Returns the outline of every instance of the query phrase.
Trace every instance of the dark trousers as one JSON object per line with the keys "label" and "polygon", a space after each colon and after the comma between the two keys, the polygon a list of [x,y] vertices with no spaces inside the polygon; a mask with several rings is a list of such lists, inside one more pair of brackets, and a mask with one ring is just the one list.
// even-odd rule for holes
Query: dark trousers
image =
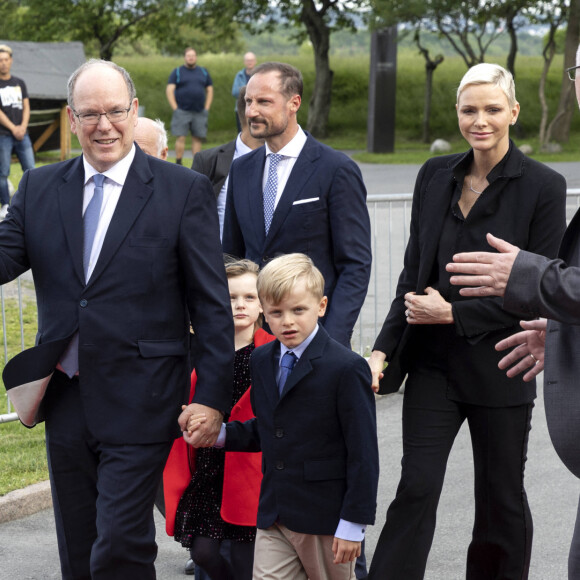
{"label": "dark trousers", "polygon": [[415,372],[407,379],[403,407],[403,448],[402,471],[397,493],[387,512],[387,518],[376,547],[369,574],[370,580],[418,580],[423,579],[436,525],[436,514],[449,454],[456,436],[463,422],[468,420],[473,450],[475,485],[475,518],[472,540],[468,550],[466,580],[523,580],[528,578],[532,539],[532,521],[524,486],[524,471],[533,404],[504,408],[484,407],[459,403],[446,399],[447,382],[444,374]]}
{"label": "dark trousers", "polygon": [[60,560],[63,580],[127,580],[133,578],[144,580],[155,580],[154,562],[157,554],[153,513],[154,498],[172,442],[147,445],[112,445],[95,440],[87,431],[77,378],[70,379],[58,370],[50,383],[45,400],[46,426],[46,442]]}

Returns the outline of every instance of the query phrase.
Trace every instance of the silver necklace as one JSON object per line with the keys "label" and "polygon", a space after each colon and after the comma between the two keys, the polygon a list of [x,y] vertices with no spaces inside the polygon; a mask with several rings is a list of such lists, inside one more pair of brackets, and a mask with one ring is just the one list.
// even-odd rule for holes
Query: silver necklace
{"label": "silver necklace", "polygon": [[470,184],[469,189],[473,192],[479,195],[483,193],[483,189],[482,191],[479,191],[473,188],[473,178],[474,177],[470,176]]}

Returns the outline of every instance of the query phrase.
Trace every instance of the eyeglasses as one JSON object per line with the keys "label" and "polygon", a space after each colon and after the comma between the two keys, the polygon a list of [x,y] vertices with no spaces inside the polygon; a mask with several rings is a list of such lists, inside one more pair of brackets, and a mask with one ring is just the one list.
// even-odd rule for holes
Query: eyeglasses
{"label": "eyeglasses", "polygon": [[118,123],[126,120],[132,107],[131,106],[125,109],[110,111],[103,113],[80,113],[80,114],[73,110],[74,115],[77,117],[82,125],[98,125],[102,116],[104,116],[112,123]]}
{"label": "eyeglasses", "polygon": [[569,78],[571,81],[575,81],[576,79],[577,72],[576,72],[579,67],[580,69],[580,65],[578,65],[566,69],[566,71],[568,74]]}

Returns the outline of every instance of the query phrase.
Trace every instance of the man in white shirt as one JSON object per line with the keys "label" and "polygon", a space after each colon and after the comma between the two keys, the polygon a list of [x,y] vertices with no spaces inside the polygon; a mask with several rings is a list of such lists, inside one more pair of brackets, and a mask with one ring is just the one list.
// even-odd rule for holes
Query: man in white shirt
{"label": "man in white shirt", "polygon": [[366,295],[371,267],[370,222],[366,203],[366,190],[358,166],[345,155],[320,143],[302,130],[297,121],[297,114],[301,104],[303,85],[301,72],[286,63],[268,62],[256,67],[246,89],[246,113],[252,137],[265,139],[266,145],[234,162],[230,170],[223,237],[223,248],[226,253],[250,259],[262,266],[277,255],[298,252],[307,254],[321,271],[325,279],[325,294],[329,299],[329,306],[323,324],[332,337],[348,347],[353,328]]}

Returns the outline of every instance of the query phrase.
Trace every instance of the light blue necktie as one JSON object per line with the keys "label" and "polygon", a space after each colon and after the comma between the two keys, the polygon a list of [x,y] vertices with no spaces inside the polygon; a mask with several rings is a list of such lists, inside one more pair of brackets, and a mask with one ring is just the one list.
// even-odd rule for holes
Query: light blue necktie
{"label": "light blue necktie", "polygon": [[280,365],[280,374],[278,382],[278,386],[280,395],[282,394],[286,381],[289,375],[293,369],[298,359],[296,355],[292,351],[287,351],[283,356]]}
{"label": "light blue necktie", "polygon": [[272,153],[269,156],[269,166],[267,180],[263,195],[265,227],[265,232],[267,236],[272,221],[275,208],[275,202],[277,194],[278,184],[277,167],[279,163],[284,157],[283,155]]}
{"label": "light blue necktie", "polygon": [[[103,184],[106,176],[99,174],[95,174],[93,180],[95,185],[94,189],[94,193],[85,211],[83,219],[84,238],[83,243],[83,263],[85,278],[85,282],[88,281],[88,271],[92,247],[99,220],[103,197]],[[78,357],[78,351],[79,335],[77,330],[60,361],[60,364],[64,372],[71,378],[77,373],[79,368]]]}
{"label": "light blue necktie", "polygon": [[91,252],[95,235],[97,230],[103,198],[103,184],[106,176],[100,174],[93,175],[94,189],[94,193],[85,211],[83,222],[84,235],[83,254],[83,264],[85,276],[85,282],[88,282],[88,272],[90,261]]}

